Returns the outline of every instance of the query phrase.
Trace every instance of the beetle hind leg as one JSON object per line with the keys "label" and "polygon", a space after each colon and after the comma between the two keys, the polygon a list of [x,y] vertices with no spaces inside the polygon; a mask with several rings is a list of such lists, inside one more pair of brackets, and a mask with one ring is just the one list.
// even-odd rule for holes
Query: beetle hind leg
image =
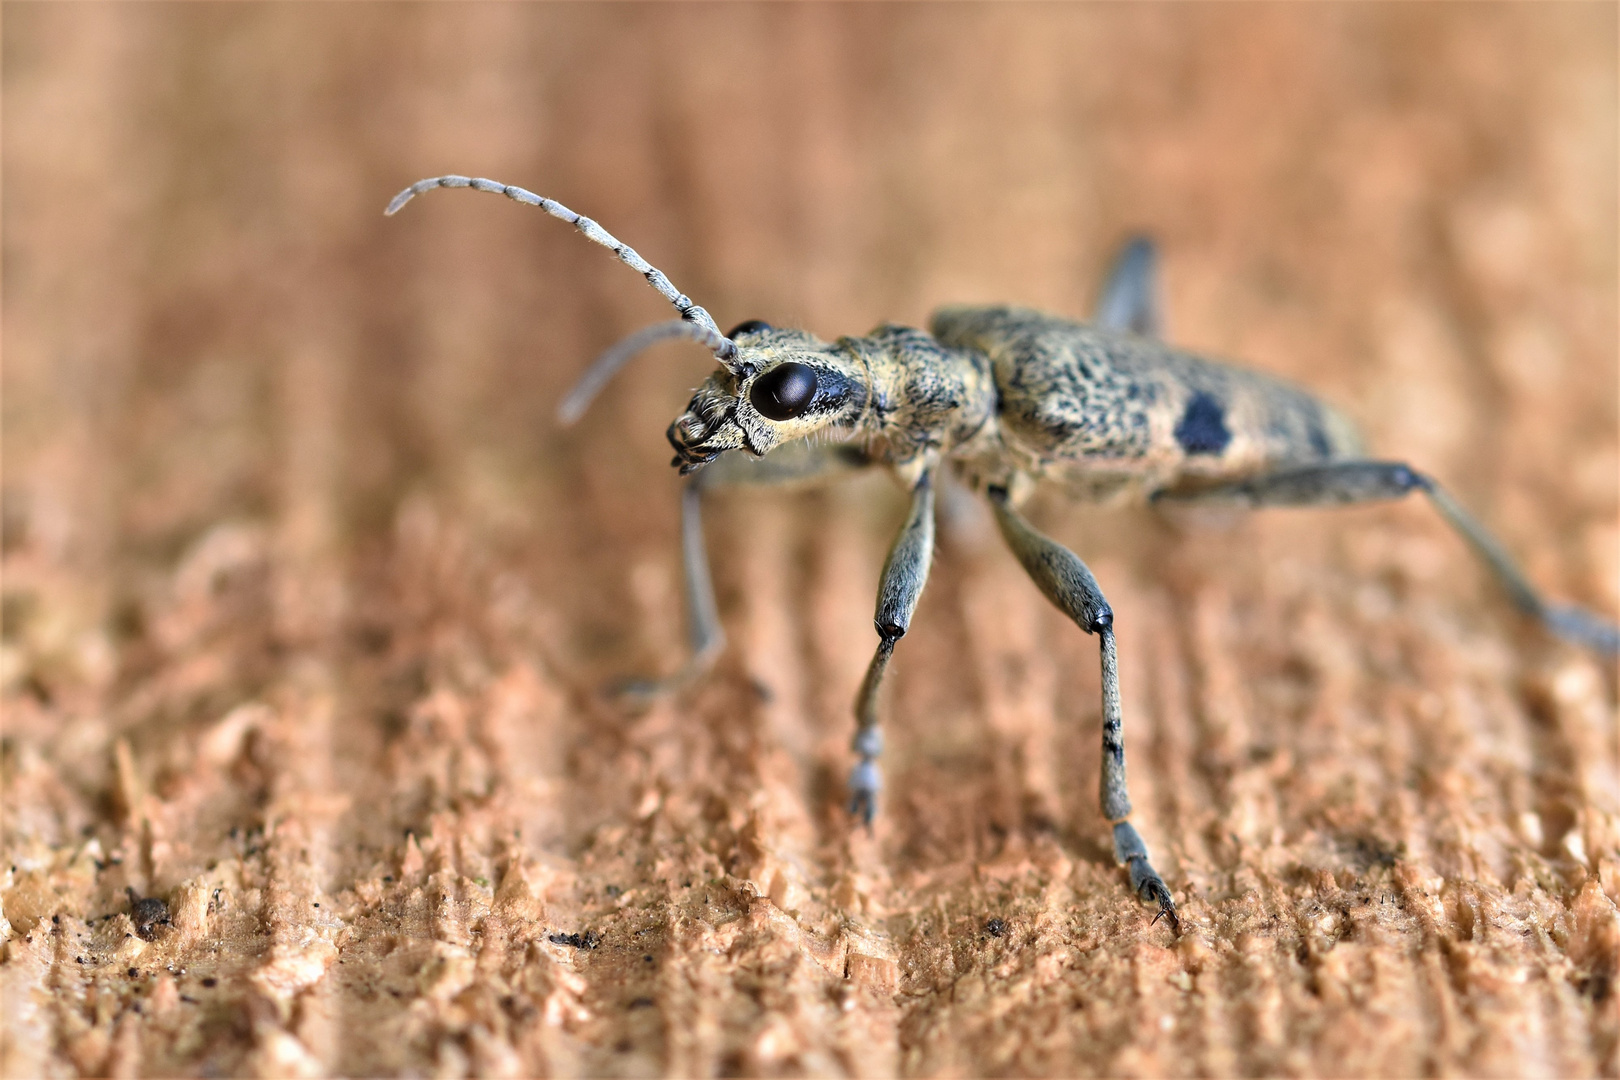
{"label": "beetle hind leg", "polygon": [[1492,572],[1514,605],[1524,614],[1539,621],[1551,634],[1609,656],[1620,654],[1620,629],[1612,622],[1583,608],[1547,602],[1533,587],[1501,543],[1436,481],[1400,462],[1352,460],[1286,469],[1191,492],[1162,491],[1154,501],[1202,501],[1231,503],[1249,507],[1342,505],[1402,498],[1415,490],[1423,493],[1439,514],[1464,540]]}
{"label": "beetle hind leg", "polygon": [[1142,901],[1158,905],[1156,918],[1166,918],[1174,932],[1180,934],[1180,922],[1170,890],[1151,863],[1146,845],[1129,819],[1133,813],[1127,789],[1125,753],[1113,613],[1091,573],[1082,560],[1071,551],[1035,530],[1010,504],[1006,489],[991,487],[988,493],[1004,538],[1031,578],[1048,598],[1086,632],[1098,635],[1101,666],[1102,700],[1102,757],[1100,781],[1101,813],[1112,825],[1116,859],[1127,869],[1132,889]]}

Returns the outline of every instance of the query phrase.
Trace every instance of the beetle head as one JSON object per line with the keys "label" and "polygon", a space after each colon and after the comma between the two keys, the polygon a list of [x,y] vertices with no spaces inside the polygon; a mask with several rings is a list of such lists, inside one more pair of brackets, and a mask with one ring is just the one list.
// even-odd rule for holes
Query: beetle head
{"label": "beetle head", "polygon": [[802,331],[774,328],[758,320],[749,320],[726,336],[736,344],[736,355],[697,389],[685,412],[672,423],[666,434],[677,455],[672,463],[685,475],[697,470],[727,450],[741,449],[760,457],[781,444],[834,428],[855,426],[866,408],[868,392],[864,365],[857,356]]}

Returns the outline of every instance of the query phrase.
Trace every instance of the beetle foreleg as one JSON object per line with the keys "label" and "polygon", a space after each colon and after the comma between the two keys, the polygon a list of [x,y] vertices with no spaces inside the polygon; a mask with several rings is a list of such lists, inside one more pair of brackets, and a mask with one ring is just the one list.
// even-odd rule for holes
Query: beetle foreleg
{"label": "beetle foreleg", "polygon": [[1196,491],[1159,493],[1155,499],[1182,501],[1213,501],[1234,502],[1253,507],[1347,504],[1400,498],[1415,490],[1422,491],[1445,520],[1455,529],[1492,571],[1518,610],[1536,619],[1556,635],[1608,655],[1620,654],[1620,629],[1602,617],[1579,607],[1549,603],[1536,592],[1503,546],[1437,482],[1399,462],[1350,461],[1280,471]]}
{"label": "beetle foreleg", "polygon": [[719,618],[701,520],[701,508],[704,474],[700,473],[687,481],[683,490],[681,508],[681,544],[687,627],[691,655],[677,672],[667,677],[630,679],[619,685],[617,691],[635,699],[649,699],[681,689],[705,674],[724,651],[726,638]]}
{"label": "beetle foreleg", "polygon": [[991,486],[988,493],[1004,538],[1027,572],[1048,599],[1087,632],[1099,636],[1103,710],[1100,803],[1104,817],[1112,823],[1116,857],[1128,869],[1132,888],[1142,900],[1158,905],[1158,917],[1166,917],[1176,933],[1181,931],[1171,892],[1151,864],[1146,846],[1128,819],[1132,811],[1127,789],[1125,753],[1122,732],[1122,715],[1112,612],[1088,567],[1073,552],[1035,530],[1010,504],[1005,489]]}
{"label": "beetle foreleg", "polygon": [[683,491],[681,509],[681,546],[687,626],[691,655],[678,672],[665,678],[629,680],[619,690],[636,698],[648,698],[681,689],[706,673],[724,651],[726,638],[718,613],[701,518],[703,494],[716,488],[739,486],[779,486],[825,482],[869,464],[864,450],[846,443],[797,450],[795,445],[765,459],[755,459],[739,454],[723,455],[707,468],[689,477]]}
{"label": "beetle foreleg", "polygon": [[915,486],[909,516],[891,548],[882,573],[874,624],[881,639],[864,679],[856,704],[857,729],[851,746],[859,758],[849,777],[850,812],[870,828],[882,780],[877,760],[883,746],[876,705],[879,689],[896,642],[906,633],[930,568],[934,543],[934,469],[923,471]]}
{"label": "beetle foreleg", "polygon": [[686,483],[682,499],[682,554],[688,625],[692,654],[683,672],[686,678],[694,678],[707,670],[724,650],[726,638],[719,618],[701,520],[702,485],[694,480]]}

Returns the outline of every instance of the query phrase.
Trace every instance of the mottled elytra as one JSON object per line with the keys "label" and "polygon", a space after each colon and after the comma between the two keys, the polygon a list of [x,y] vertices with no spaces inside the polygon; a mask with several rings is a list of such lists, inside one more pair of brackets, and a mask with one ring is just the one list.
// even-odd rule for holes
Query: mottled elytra
{"label": "mottled elytra", "polygon": [[878,694],[895,646],[906,633],[929,571],[934,544],[935,494],[942,469],[985,498],[1006,542],[1038,588],[1082,630],[1098,637],[1101,668],[1101,808],[1132,889],[1179,933],[1180,924],[1171,890],[1151,863],[1146,844],[1131,823],[1113,611],[1085,561],[1027,521],[1017,507],[1039,481],[1059,484],[1078,499],[1218,502],[1250,507],[1335,505],[1394,499],[1419,491],[1487,565],[1518,609],[1553,634],[1609,655],[1620,653],[1620,629],[1583,608],[1549,603],[1531,586],[1502,545],[1434,480],[1401,462],[1369,458],[1345,416],[1290,383],[1174,349],[1161,341],[1155,247],[1143,237],[1128,242],[1107,279],[1090,324],[1007,306],[950,306],[935,313],[927,331],[884,325],[861,337],[822,341],[807,333],[749,319],[722,337],[712,318],[641,257],[590,220],[547,198],[491,180],[450,176],[422,180],[396,195],[386,213],[436,187],[466,187],[505,195],[568,222],[637,271],[676,308],[680,318],[648,327],[607,350],[558,407],[563,422],[572,422],[619,368],[655,341],[684,337],[707,347],[720,365],[667,431],[686,485],[682,501],[682,549],[692,657],[678,674],[650,685],[653,691],[678,687],[706,671],[724,647],[699,516],[704,493],[721,486],[828,481],[862,468],[885,467],[911,494],[910,510],[880,575],[874,625],[879,639],[856,702],[848,805],[870,827],[881,787]]}
{"label": "mottled elytra", "polygon": [[751,402],[760,413],[770,420],[783,421],[799,415],[809,406],[815,395],[817,382],[814,370],[806,364],[790,361],[778,365],[756,379],[749,396]]}

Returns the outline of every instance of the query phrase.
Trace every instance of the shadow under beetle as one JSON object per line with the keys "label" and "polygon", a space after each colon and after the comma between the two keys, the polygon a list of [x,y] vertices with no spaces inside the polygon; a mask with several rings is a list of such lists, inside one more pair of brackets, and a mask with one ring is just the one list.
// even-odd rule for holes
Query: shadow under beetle
{"label": "shadow under beetle", "polygon": [[877,696],[895,645],[905,635],[927,576],[934,545],[935,491],[946,462],[967,486],[986,495],[1004,539],[1041,591],[1100,644],[1102,700],[1101,808],[1134,891],[1180,932],[1174,901],[1130,819],[1113,614],[1092,573],[1078,556],[1036,530],[1016,509],[1038,480],[1056,481],[1078,498],[1218,502],[1251,507],[1329,505],[1396,499],[1418,490],[1486,563],[1519,609],[1560,636],[1612,656],[1620,651],[1617,626],[1581,608],[1546,603],[1531,587],[1504,548],[1435,481],[1400,462],[1367,458],[1354,427],[1340,413],[1286,382],[1175,350],[1161,342],[1155,249],[1146,239],[1133,240],[1115,262],[1090,325],[1009,306],[955,306],[937,311],[927,332],[891,325],[829,343],[804,332],[750,319],[723,336],[712,318],[647,262],[592,221],[545,197],[487,179],[445,176],[413,183],[387,206],[390,216],[416,195],[439,187],[474,188],[538,207],[611,250],[677,308],[680,319],[647,327],[605,352],[563,401],[558,415],[572,423],[616,370],[656,341],[684,337],[708,347],[720,364],[667,431],[681,475],[689,477],[682,501],[682,544],[692,656],[674,684],[704,672],[724,647],[701,530],[701,495],[713,487],[825,479],[861,467],[884,466],[911,491],[910,511],[882,569],[875,620],[879,641],[858,696],[849,789],[851,814],[870,825],[881,786]]}

